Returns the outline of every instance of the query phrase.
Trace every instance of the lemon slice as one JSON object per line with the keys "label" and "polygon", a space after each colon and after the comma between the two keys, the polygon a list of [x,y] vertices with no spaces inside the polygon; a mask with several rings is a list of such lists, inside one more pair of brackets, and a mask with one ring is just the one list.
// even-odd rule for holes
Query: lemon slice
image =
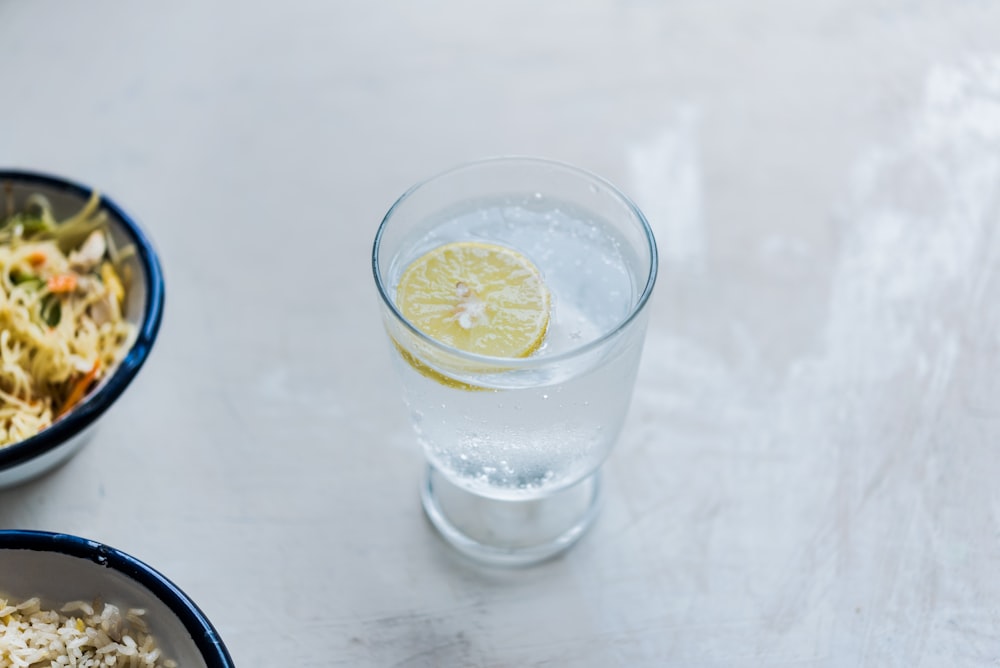
{"label": "lemon slice", "polygon": [[403,273],[397,288],[396,302],[403,316],[422,332],[439,342],[465,352],[500,358],[519,358],[529,356],[541,346],[548,328],[551,297],[538,268],[524,255],[508,247],[490,243],[462,241],[442,245],[417,258]]}

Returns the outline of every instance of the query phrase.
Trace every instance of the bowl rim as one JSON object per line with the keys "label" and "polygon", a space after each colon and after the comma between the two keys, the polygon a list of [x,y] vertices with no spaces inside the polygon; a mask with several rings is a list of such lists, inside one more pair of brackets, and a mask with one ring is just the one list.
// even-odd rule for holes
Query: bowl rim
{"label": "bowl rim", "polygon": [[[147,278],[146,308],[140,320],[136,340],[118,367],[101,388],[63,417],[33,436],[13,444],[0,448],[0,471],[13,468],[57,448],[87,428],[113,404],[129,385],[147,359],[158,333],[162,319],[164,300],[164,280],[159,258],[151,242],[134,217],[102,191],[100,191],[100,206],[119,223],[134,245],[140,265]],[[36,171],[13,169],[0,169],[0,187],[7,182],[16,182],[70,194],[87,200],[95,189],[66,178]]]}
{"label": "bowl rim", "polygon": [[176,615],[190,635],[209,668],[235,668],[234,663],[220,635],[207,617],[190,597],[164,575],[144,562],[122,551],[97,541],[69,534],[34,530],[0,530],[0,550],[29,550],[61,554],[92,561],[98,565],[122,573],[149,591],[166,605]]}

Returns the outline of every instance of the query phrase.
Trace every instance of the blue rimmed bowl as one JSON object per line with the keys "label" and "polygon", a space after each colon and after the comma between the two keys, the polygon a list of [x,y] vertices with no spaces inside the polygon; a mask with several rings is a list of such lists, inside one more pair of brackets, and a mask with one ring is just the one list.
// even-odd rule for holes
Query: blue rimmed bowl
{"label": "blue rimmed bowl", "polygon": [[[136,339],[120,365],[67,414],[39,433],[22,441],[0,448],[0,488],[19,484],[53,469],[67,460],[88,440],[98,419],[115,403],[132,381],[146,360],[156,339],[162,317],[164,298],[164,283],[159,259],[151,243],[137,222],[107,195],[101,195],[100,206],[107,212],[109,231],[118,248],[131,244],[136,252],[125,261],[131,276],[124,304],[124,316],[137,327]],[[79,211],[91,196],[92,188],[60,177],[28,171],[0,170],[0,203],[12,197],[15,205],[32,193],[40,193],[50,200],[56,219],[63,219]]]}
{"label": "blue rimmed bowl", "polygon": [[145,610],[143,618],[163,655],[185,668],[232,668],[234,664],[223,641],[209,619],[186,594],[162,574],[143,562],[121,551],[98,542],[70,535],[37,531],[1,530],[0,535],[0,598],[9,597],[20,602],[38,596],[44,609],[57,610],[70,601],[93,601],[97,599],[117,606],[123,613],[131,607]]}

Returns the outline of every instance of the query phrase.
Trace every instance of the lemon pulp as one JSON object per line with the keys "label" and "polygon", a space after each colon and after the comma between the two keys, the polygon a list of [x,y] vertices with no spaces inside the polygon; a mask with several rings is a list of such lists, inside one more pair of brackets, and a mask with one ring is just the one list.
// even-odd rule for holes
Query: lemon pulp
{"label": "lemon pulp", "polygon": [[550,307],[550,294],[537,267],[523,254],[509,247],[485,242],[459,241],[438,246],[413,261],[404,271],[397,286],[396,303],[403,316],[423,333],[441,343],[465,352],[494,357],[509,358],[528,357],[541,346],[548,328]]}

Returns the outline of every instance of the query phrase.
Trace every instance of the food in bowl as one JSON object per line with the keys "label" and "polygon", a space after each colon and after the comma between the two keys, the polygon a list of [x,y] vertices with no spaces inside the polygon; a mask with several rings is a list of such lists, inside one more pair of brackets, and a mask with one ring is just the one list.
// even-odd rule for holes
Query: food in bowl
{"label": "food in bowl", "polygon": [[0,210],[0,399],[0,448],[36,435],[64,415],[119,364],[136,338],[136,327],[122,315],[130,278],[122,262],[134,251],[130,245],[119,249],[108,229],[106,213],[101,209],[99,195],[94,191],[82,209],[67,219],[57,221],[47,198],[39,192],[28,196],[17,211],[12,196],[5,192]]}
{"label": "food in bowl", "polygon": [[87,668],[126,666],[133,668],[178,668],[175,661],[165,657],[144,619],[145,609],[131,608],[123,613],[116,605],[100,602],[72,601],[56,609],[44,608],[39,598],[35,597],[19,602],[0,596],[0,665],[33,667],[66,665]]}
{"label": "food in bowl", "polygon": [[[82,605],[91,605],[96,617],[107,616],[112,630],[117,624],[113,617],[121,614],[123,630],[126,625],[135,633],[122,634],[121,645],[130,646],[125,634],[135,641],[137,650],[149,640],[139,637],[140,631],[152,636],[161,653],[155,660],[165,668],[169,659],[181,668],[234,668],[234,663],[220,635],[204,613],[175,583],[146,563],[109,545],[78,536],[40,531],[0,529],[0,597],[12,605],[38,599],[39,610],[56,611],[65,616],[83,618],[84,627],[90,614]],[[4,620],[0,618],[0,666],[42,668],[33,664],[15,663],[3,654]],[[128,661],[110,664],[121,666],[144,666],[137,657],[128,657]],[[60,662],[42,662],[42,667],[74,665],[67,657]],[[129,615],[129,610],[142,610],[142,615]],[[9,606],[0,601],[0,609]],[[107,603],[116,607],[109,611]]]}
{"label": "food in bowl", "polygon": [[[94,215],[106,216],[106,230],[109,256],[116,253],[121,264],[115,266],[124,288],[123,317],[137,330],[132,343],[122,346],[122,358],[114,365],[102,366],[84,396],[68,410],[53,409],[53,420],[36,434],[0,447],[0,489],[23,483],[53,470],[67,461],[91,440],[100,420],[116,403],[133,381],[150,356],[163,317],[165,288],[158,255],[149,238],[137,220],[106,194],[100,194]],[[29,202],[41,194],[50,204],[54,220],[71,221],[95,199],[95,188],[57,176],[28,171],[0,169],[0,222],[30,208]],[[60,319],[67,317],[60,311]]]}

